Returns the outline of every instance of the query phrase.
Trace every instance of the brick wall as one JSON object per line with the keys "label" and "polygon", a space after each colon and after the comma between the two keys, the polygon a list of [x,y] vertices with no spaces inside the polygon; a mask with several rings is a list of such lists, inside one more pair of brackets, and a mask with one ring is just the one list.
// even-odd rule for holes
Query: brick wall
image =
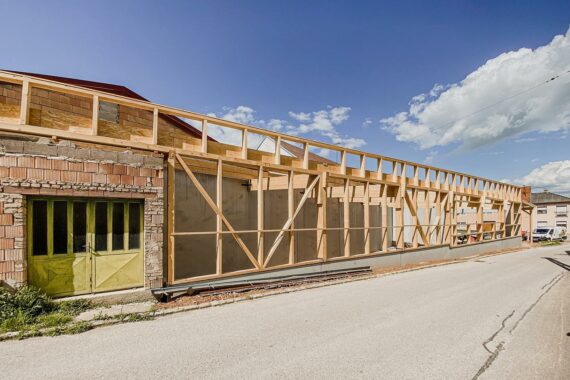
{"label": "brick wall", "polygon": [[37,139],[29,141],[0,137],[0,279],[20,285],[26,282],[26,254],[25,245],[26,197],[31,195],[127,198],[144,198],[145,244],[144,248],[145,262],[145,287],[161,287],[163,280],[162,258],[164,197],[163,192],[163,157],[106,150],[99,148],[81,148],[64,141],[57,145],[51,144],[45,139]]}

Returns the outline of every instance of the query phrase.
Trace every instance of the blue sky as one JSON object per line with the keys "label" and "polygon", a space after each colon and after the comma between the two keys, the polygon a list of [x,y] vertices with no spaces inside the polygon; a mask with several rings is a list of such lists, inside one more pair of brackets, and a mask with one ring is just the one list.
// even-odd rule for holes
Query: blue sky
{"label": "blue sky", "polygon": [[330,142],[352,146],[368,151],[431,164],[497,179],[505,179],[560,191],[570,190],[570,165],[566,135],[570,127],[570,74],[564,74],[550,83],[470,117],[465,116],[543,82],[556,73],[570,71],[570,1],[409,1],[405,2],[379,1],[137,1],[1,1],[2,30],[13,38],[4,38],[0,68],[66,76],[126,85],[153,101]]}

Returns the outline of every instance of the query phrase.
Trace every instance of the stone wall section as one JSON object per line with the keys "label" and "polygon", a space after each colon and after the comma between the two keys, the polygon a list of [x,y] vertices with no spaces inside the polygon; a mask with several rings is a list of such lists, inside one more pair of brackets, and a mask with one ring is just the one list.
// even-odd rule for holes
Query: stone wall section
{"label": "stone wall section", "polygon": [[49,196],[144,199],[144,224],[145,288],[163,286],[163,229],[164,199],[163,188],[164,176],[162,156],[125,152],[110,151],[98,148],[80,148],[64,140],[56,144],[48,139],[20,139],[16,137],[0,136],[0,280],[19,286],[26,283],[27,264],[26,239],[26,198],[32,196]]}

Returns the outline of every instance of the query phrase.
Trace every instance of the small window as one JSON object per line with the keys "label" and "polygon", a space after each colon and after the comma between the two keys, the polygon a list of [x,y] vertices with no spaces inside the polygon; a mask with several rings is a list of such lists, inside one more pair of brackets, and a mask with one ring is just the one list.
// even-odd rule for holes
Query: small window
{"label": "small window", "polygon": [[557,221],[556,224],[557,227],[560,227],[567,228],[567,222],[563,221]]}
{"label": "small window", "polygon": [[53,254],[67,254],[68,236],[67,209],[67,201],[54,201],[53,204]]}
{"label": "small window", "polygon": [[41,200],[33,201],[32,208],[32,221],[33,237],[32,241],[33,253],[34,256],[42,256],[47,255],[48,250],[47,243],[48,240],[47,235],[47,201]]}
{"label": "small window", "polygon": [[87,202],[73,202],[73,253],[81,253],[86,252],[87,234]]}
{"label": "small window", "polygon": [[546,226],[547,224],[547,222],[545,221],[538,221],[537,224],[537,226]]}
{"label": "small window", "polygon": [[537,214],[546,214],[547,212],[547,207],[545,206],[538,206],[537,209]]}
{"label": "small window", "polygon": [[113,203],[113,220],[112,247],[114,251],[124,249],[124,232],[125,228],[124,223],[124,203]]}
{"label": "small window", "polygon": [[141,205],[138,203],[130,203],[129,206],[129,249],[136,249],[140,248],[140,243],[141,219]]}
{"label": "small window", "polygon": [[565,205],[560,205],[562,206],[557,205],[556,208],[556,215],[559,216],[566,216],[567,214],[567,206]]}
{"label": "small window", "polygon": [[107,207],[107,202],[97,202],[95,205],[95,251],[107,251],[107,238],[108,230]]}

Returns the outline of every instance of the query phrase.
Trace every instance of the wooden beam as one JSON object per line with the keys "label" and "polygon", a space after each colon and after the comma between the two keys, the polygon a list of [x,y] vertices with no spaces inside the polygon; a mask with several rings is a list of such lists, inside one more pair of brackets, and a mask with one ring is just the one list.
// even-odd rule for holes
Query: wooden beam
{"label": "wooden beam", "polygon": [[247,139],[248,133],[247,129],[243,129],[242,131],[241,150],[241,158],[243,159],[247,159],[248,149],[248,143]]}
{"label": "wooden beam", "polygon": [[274,164],[280,164],[281,148],[281,136],[278,136],[275,141]]}
{"label": "wooden beam", "polygon": [[364,209],[364,236],[365,254],[371,254],[370,229],[370,205],[369,201],[370,193],[370,183],[366,181],[364,192],[364,201],[363,205]]}
{"label": "wooden beam", "polygon": [[254,264],[256,268],[260,269],[262,267],[252,254],[241,238],[229,222],[225,217],[220,209],[217,205],[211,198],[207,192],[184,161],[182,157],[177,153],[176,157],[178,161],[182,167],[197,189],[215,213],[221,217],[222,221],[230,232],[238,244],[246,254],[250,261]]}
{"label": "wooden beam", "polygon": [[285,231],[289,229],[295,218],[298,214],[306,201],[310,195],[315,186],[321,177],[321,175],[316,177],[306,189],[292,217],[289,218],[281,229],[272,246],[268,253],[268,255],[262,267],[266,267],[279,245],[284,235]]}
{"label": "wooden beam", "polygon": [[384,184],[382,186],[381,213],[381,217],[382,235],[381,233],[382,241],[382,251],[386,252],[388,249],[388,208],[387,195],[388,185]]}

